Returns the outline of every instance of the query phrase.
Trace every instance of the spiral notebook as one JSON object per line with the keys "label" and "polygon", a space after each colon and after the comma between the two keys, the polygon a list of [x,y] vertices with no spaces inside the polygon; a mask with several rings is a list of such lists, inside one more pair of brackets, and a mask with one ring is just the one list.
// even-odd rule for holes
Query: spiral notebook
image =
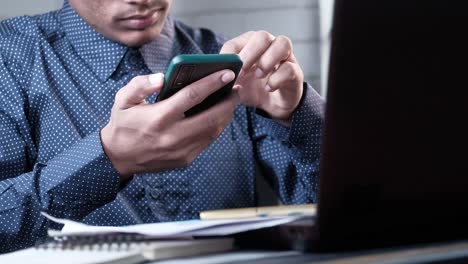
{"label": "spiral notebook", "polygon": [[138,235],[118,234],[108,235],[102,236],[69,236],[60,238],[56,237],[53,241],[30,248],[3,255],[0,255],[0,263],[5,264],[21,263],[36,264],[61,264],[65,263],[70,264],[134,264],[165,259],[186,257],[228,251],[234,249],[234,240],[231,238],[213,238],[186,240],[151,240],[144,236]]}

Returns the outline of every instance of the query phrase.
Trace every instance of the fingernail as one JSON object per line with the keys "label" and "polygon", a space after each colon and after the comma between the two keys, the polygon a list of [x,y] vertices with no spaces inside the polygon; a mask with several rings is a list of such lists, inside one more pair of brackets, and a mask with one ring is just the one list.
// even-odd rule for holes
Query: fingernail
{"label": "fingernail", "polygon": [[267,84],[265,87],[265,89],[267,92],[271,92],[272,91],[272,87],[271,86]]}
{"label": "fingernail", "polygon": [[222,82],[227,83],[228,83],[234,80],[235,76],[233,72],[231,71],[228,72],[222,75],[222,79],[221,77]]}
{"label": "fingernail", "polygon": [[257,68],[256,72],[255,70],[255,75],[257,78],[261,78],[264,77],[265,74],[264,74],[263,70],[259,69],[261,68]]}
{"label": "fingernail", "polygon": [[158,74],[153,74],[149,76],[149,82],[153,85],[157,86],[162,85],[163,75],[162,73],[156,73]]}

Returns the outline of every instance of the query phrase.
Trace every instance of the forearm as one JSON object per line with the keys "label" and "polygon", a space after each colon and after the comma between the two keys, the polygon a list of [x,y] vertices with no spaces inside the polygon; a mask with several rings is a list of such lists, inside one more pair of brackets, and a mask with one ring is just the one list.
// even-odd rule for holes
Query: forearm
{"label": "forearm", "polygon": [[[79,220],[91,212],[114,199],[118,191],[120,182],[118,174],[102,150],[98,133],[94,133],[78,142],[62,153],[47,162],[47,164],[37,163],[32,171],[12,178],[7,178],[11,175],[3,175],[0,171],[0,178],[6,179],[0,182],[0,239],[10,243],[0,243],[0,252],[10,251],[31,245],[40,238],[45,236],[48,228],[58,228],[44,218],[39,212],[43,211],[58,217],[65,217],[71,219]],[[5,164],[0,159],[0,165]]]}

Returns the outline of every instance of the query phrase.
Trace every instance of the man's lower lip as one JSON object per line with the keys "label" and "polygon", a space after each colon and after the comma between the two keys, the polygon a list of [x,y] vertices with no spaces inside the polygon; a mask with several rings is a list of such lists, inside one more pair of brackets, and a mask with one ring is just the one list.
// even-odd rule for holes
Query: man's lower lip
{"label": "man's lower lip", "polygon": [[126,19],[122,21],[124,25],[128,28],[132,29],[141,30],[146,28],[152,25],[157,22],[158,17],[157,13],[156,13],[151,16],[145,17],[147,18],[133,19]]}

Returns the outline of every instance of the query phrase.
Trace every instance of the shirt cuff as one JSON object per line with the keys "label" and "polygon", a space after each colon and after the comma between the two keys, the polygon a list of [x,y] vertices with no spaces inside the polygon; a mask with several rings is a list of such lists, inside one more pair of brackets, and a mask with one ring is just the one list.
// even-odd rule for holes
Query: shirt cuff
{"label": "shirt cuff", "polygon": [[325,101],[311,86],[304,82],[304,94],[298,107],[293,114],[289,138],[289,141],[296,146],[301,146],[306,144],[306,141],[315,135],[321,135],[324,119],[324,111]]}
{"label": "shirt cuff", "polygon": [[293,113],[290,127],[283,125],[269,117],[268,114],[260,109],[256,109],[255,112],[258,119],[267,130],[269,135],[283,142],[286,142],[296,146],[302,145],[306,143],[307,139],[316,133],[320,134],[323,123],[324,115],[324,101],[320,95],[308,84],[304,83],[304,90],[303,95],[299,104],[295,111]]}

